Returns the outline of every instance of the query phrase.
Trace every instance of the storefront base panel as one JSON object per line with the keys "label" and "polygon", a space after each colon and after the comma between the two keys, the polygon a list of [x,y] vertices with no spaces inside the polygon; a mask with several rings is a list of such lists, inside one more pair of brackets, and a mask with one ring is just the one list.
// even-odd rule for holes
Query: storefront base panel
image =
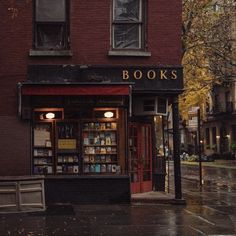
{"label": "storefront base panel", "polygon": [[59,203],[66,204],[64,203],[77,204],[130,204],[131,200],[130,191],[130,181],[129,176],[123,175],[125,176],[49,176],[45,178],[45,195],[46,205],[58,204]]}
{"label": "storefront base panel", "polygon": [[0,213],[17,212],[25,212],[44,211],[45,209],[44,181],[44,176],[2,176],[0,179]]}

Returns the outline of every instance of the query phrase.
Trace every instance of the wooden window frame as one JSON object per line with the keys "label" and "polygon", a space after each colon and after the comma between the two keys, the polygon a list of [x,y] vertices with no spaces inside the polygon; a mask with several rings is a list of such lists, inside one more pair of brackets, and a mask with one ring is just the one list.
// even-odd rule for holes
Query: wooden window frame
{"label": "wooden window frame", "polygon": [[[34,0],[33,5],[34,18],[34,23],[33,42],[33,49],[36,50],[43,50],[58,51],[67,50],[70,48],[69,27],[69,8],[70,10],[69,2],[68,0],[64,0],[65,2],[65,21],[37,21],[36,16],[36,10],[37,12],[36,5],[37,5],[36,2],[38,0]],[[63,44],[61,47],[48,47],[43,45],[39,45],[39,42],[37,34],[38,32],[38,28],[41,26],[51,26],[55,25],[62,26],[63,31],[62,35],[63,34],[62,38]]]}

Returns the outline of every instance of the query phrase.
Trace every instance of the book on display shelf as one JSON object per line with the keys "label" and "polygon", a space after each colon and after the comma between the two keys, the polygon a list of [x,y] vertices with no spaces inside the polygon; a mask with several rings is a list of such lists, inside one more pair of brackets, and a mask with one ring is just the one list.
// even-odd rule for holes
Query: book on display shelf
{"label": "book on display shelf", "polygon": [[101,157],[98,155],[96,155],[95,158],[95,162],[101,162]]}
{"label": "book on display shelf", "polygon": [[92,163],[96,162],[95,161],[95,157],[92,155],[90,155],[89,161]]}
{"label": "book on display shelf", "polygon": [[112,172],[115,173],[116,173],[117,169],[117,166],[116,165],[112,165]]}
{"label": "book on display shelf", "polygon": [[95,173],[95,166],[96,168],[95,164],[91,164],[90,167],[90,172]]}
{"label": "book on display shelf", "polygon": [[96,164],[95,167],[95,171],[96,173],[100,173],[101,172],[101,168],[100,164]]}
{"label": "book on display shelf", "polygon": [[79,166],[75,165],[74,167],[73,165],[73,173],[79,173]]}
{"label": "book on display shelf", "polygon": [[106,168],[106,164],[102,164],[101,167],[101,172],[104,173],[107,171]]}
{"label": "book on display shelf", "polygon": [[112,172],[112,165],[111,164],[107,164],[107,172],[110,172],[108,173]]}
{"label": "book on display shelf", "polygon": [[100,158],[101,162],[106,162],[106,156],[105,155],[101,155]]}
{"label": "book on display shelf", "polygon": [[90,157],[87,155],[85,155],[83,160],[84,160],[85,163],[90,161]]}
{"label": "book on display shelf", "polygon": [[89,173],[90,171],[90,165],[86,164],[84,166],[84,173]]}
{"label": "book on display shelf", "polygon": [[118,163],[117,150],[117,123],[113,121],[103,121],[101,122],[96,121],[92,122],[85,122],[83,126],[82,134],[83,154],[84,155],[83,160],[83,172],[86,173],[117,173],[117,169],[116,167]]}

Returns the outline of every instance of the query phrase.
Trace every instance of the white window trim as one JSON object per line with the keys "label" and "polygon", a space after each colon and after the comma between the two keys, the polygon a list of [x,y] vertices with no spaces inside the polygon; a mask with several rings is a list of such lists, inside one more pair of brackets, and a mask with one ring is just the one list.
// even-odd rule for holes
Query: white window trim
{"label": "white window trim", "polygon": [[[115,46],[114,27],[117,23],[114,23],[115,19],[115,0],[112,0],[112,14],[111,31],[112,35],[111,36],[111,48],[113,48],[109,51],[108,55],[113,56],[121,55],[127,54],[127,56],[131,54],[132,51],[134,55],[132,56],[150,56],[151,53],[150,52],[144,53],[140,53],[139,51],[136,53],[135,54],[136,50],[140,50],[141,52],[145,52],[145,42],[143,42],[143,40],[145,41],[143,34],[145,34],[145,32],[143,32],[145,29],[145,23],[143,17],[143,0],[139,0],[139,22],[135,23],[139,25],[139,46],[136,48],[116,48]],[[119,53],[115,51],[127,51],[127,53],[121,52]]]}

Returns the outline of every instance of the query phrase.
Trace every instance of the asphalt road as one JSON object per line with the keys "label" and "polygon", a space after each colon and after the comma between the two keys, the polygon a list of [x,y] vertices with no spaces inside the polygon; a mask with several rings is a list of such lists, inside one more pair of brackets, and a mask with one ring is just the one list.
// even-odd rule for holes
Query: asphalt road
{"label": "asphalt road", "polygon": [[[181,164],[182,182],[182,187],[183,197],[187,200],[187,205],[184,210],[196,218],[201,219],[204,224],[196,225],[192,226],[195,230],[199,232],[199,235],[236,235],[236,169],[234,168],[215,167],[203,166],[202,172],[203,184],[201,187],[199,183],[199,169],[198,165],[191,165]],[[173,166],[170,165],[169,191],[173,193],[173,186],[174,182],[173,173]],[[167,190],[168,188],[168,180],[167,182]]]}
{"label": "asphalt road", "polygon": [[[192,178],[182,180],[183,192],[187,205],[170,205],[147,204],[125,205],[61,205],[49,207],[46,212],[38,213],[12,214],[0,215],[0,236],[18,235],[31,236],[36,235],[49,236],[53,235],[62,236],[71,236],[75,235],[84,236],[178,236],[213,235],[236,235],[236,191],[234,187],[231,188],[224,185],[209,184],[199,188],[198,182]],[[170,184],[169,189],[172,193],[173,185],[173,172],[171,169],[170,174]]]}

